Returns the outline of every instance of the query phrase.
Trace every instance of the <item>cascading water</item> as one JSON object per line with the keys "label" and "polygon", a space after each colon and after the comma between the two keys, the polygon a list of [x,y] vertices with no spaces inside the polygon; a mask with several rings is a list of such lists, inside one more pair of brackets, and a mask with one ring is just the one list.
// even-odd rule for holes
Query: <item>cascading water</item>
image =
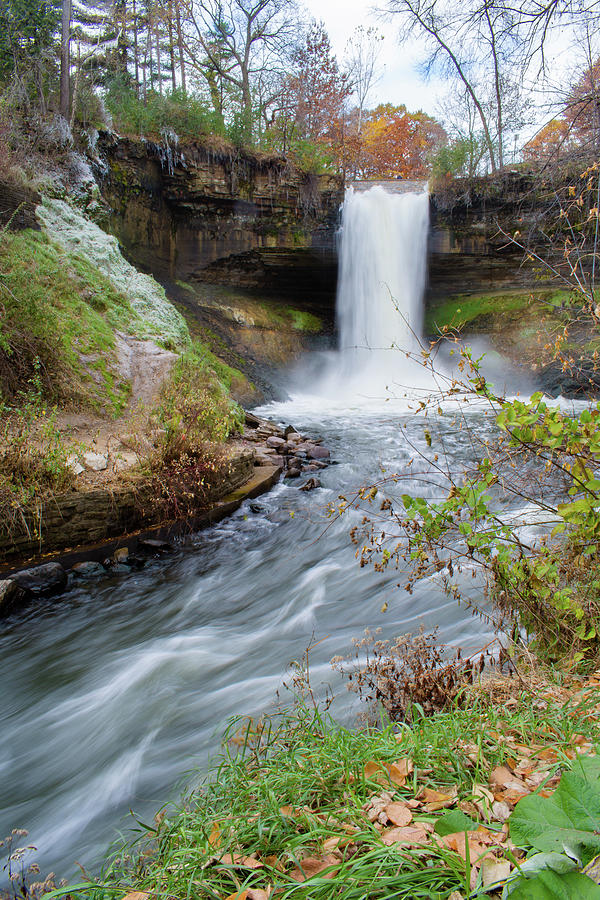
{"label": "cascading water", "polygon": [[427,193],[389,193],[377,185],[365,193],[348,190],[343,209],[342,232],[337,310],[342,365],[348,371],[376,366],[390,367],[389,350],[413,351],[422,326],[422,298],[426,276],[426,258],[429,217],[429,199]]}
{"label": "cascading water", "polygon": [[429,199],[427,193],[392,193],[377,185],[366,192],[347,189],[342,215],[337,302],[337,320],[339,335],[339,350],[330,361],[325,377],[320,376],[318,393],[327,397],[358,403],[362,397],[370,402],[375,398],[387,399],[389,390],[423,387],[429,380],[421,365],[411,357],[418,349],[423,317],[422,303],[427,271],[427,244],[429,220]]}

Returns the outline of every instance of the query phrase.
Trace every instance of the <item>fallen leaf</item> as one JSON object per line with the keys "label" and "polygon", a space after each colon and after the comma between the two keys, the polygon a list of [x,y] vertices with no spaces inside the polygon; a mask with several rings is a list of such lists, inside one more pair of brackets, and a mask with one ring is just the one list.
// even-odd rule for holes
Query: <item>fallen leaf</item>
{"label": "fallen leaf", "polygon": [[269,900],[273,887],[269,886],[265,889],[260,889],[254,888],[247,890],[247,900]]}
{"label": "fallen leaf", "polygon": [[406,826],[412,821],[413,815],[410,809],[404,804],[400,802],[392,802],[385,807],[384,811],[387,816],[388,820],[397,826]]}
{"label": "fallen leaf", "polygon": [[505,801],[495,801],[492,805],[492,818],[496,821],[503,823],[507,821],[511,813],[511,808]]}
{"label": "fallen leaf", "polygon": [[220,862],[226,865],[229,865],[243,867],[254,869],[263,868],[263,863],[256,859],[250,856],[234,855],[227,853],[221,857]]}
{"label": "fallen leaf", "polygon": [[215,823],[211,831],[208,841],[209,845],[217,850],[221,843],[221,834],[219,824]]}
{"label": "fallen leaf", "polygon": [[146,900],[151,896],[149,892],[134,891],[126,894],[123,898],[123,900]]}
{"label": "fallen leaf", "polygon": [[451,850],[457,853],[466,862],[466,849],[468,844],[470,861],[471,866],[475,867],[479,867],[485,857],[494,858],[489,846],[495,842],[487,832],[479,830],[475,831],[457,832],[453,834],[446,835],[441,838],[442,842]]}
{"label": "fallen leaf", "polygon": [[308,857],[300,861],[297,867],[290,873],[290,877],[295,881],[302,882],[320,874],[331,867],[335,867],[321,877],[326,878],[332,878],[339,867],[339,860],[330,854],[322,858]]}
{"label": "fallen leaf", "polygon": [[529,792],[524,782],[514,774],[505,766],[498,766],[490,773],[489,782],[492,789],[499,788],[503,790],[508,789],[512,789],[517,790],[521,789],[525,792]]}
{"label": "fallen leaf", "polygon": [[292,807],[288,805],[283,805],[279,810],[281,815],[286,818],[290,818],[294,817],[294,811]]}
{"label": "fallen leaf", "polygon": [[429,836],[425,828],[420,825],[411,825],[413,826],[396,827],[388,830],[382,834],[382,841],[387,846],[398,845],[403,846],[407,846],[424,844],[429,841]]}
{"label": "fallen leaf", "polygon": [[481,867],[483,886],[487,888],[493,885],[505,882],[510,875],[511,870],[511,866],[510,862],[503,860],[499,861],[495,859],[488,858],[484,858]]}
{"label": "fallen leaf", "polygon": [[223,900],[247,900],[248,896],[248,890],[243,890],[243,891],[230,894]]}
{"label": "fallen leaf", "polygon": [[272,868],[274,868],[280,871],[283,871],[283,866],[279,859],[276,855],[270,855],[263,858],[263,863]]}
{"label": "fallen leaf", "polygon": [[413,763],[411,759],[407,758],[402,758],[386,766],[391,781],[398,786],[404,786],[407,778],[413,771]]}
{"label": "fallen leaf", "polygon": [[480,814],[484,819],[489,820],[491,815],[491,811],[492,805],[495,799],[494,795],[488,788],[483,785],[475,783],[472,790],[472,799],[476,807]]}
{"label": "fallen leaf", "polygon": [[457,801],[457,790],[455,786],[451,793],[444,793],[428,788],[423,788],[419,794],[419,798],[424,802],[424,807],[427,811],[432,812],[451,806]]}

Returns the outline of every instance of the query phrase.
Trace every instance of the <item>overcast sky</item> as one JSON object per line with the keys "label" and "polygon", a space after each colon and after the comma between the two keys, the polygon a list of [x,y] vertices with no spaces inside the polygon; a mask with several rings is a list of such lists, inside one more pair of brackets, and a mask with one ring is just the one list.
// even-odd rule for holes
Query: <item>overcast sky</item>
{"label": "overcast sky", "polygon": [[335,54],[341,61],[348,40],[358,25],[378,27],[384,37],[380,59],[384,69],[383,76],[369,97],[369,105],[373,106],[380,102],[390,102],[396,105],[405,104],[412,113],[420,109],[432,115],[436,114],[436,101],[445,91],[437,80],[425,83],[418,73],[417,68],[420,52],[416,45],[412,51],[405,45],[400,49],[397,39],[396,30],[390,23],[381,21],[373,11],[371,5],[360,0],[304,0],[304,4],[315,19],[323,21],[330,37]]}
{"label": "overcast sky", "polygon": [[[421,110],[443,121],[443,99],[449,87],[436,78],[426,80],[419,74],[418,63],[423,57],[423,51],[416,39],[412,46],[405,44],[400,47],[397,37],[397,29],[393,24],[378,17],[373,8],[377,0],[303,0],[303,4],[314,18],[324,22],[338,60],[342,60],[348,40],[358,25],[377,27],[384,36],[380,58],[383,68],[383,76],[368,98],[370,108],[381,102],[390,102],[396,105],[405,104],[410,112]],[[572,36],[559,32],[548,37],[548,57],[553,69],[553,83],[564,87],[572,82],[574,71],[581,71],[585,66],[585,59]],[[531,125],[522,129],[521,143],[529,138],[556,113],[550,102],[552,91],[548,89],[534,96]]]}

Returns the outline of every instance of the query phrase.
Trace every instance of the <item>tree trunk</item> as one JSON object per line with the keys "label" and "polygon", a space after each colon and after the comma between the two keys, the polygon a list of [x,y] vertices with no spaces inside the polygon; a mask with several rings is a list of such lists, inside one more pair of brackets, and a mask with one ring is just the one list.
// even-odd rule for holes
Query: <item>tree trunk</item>
{"label": "tree trunk", "polygon": [[183,41],[179,0],[174,0],[175,4],[177,36],[178,44],[180,69],[181,85],[184,96],[186,93],[186,82],[185,63]]}
{"label": "tree trunk", "polygon": [[71,12],[71,0],[62,0],[61,41],[60,82],[60,114],[69,122],[70,92],[70,34]]}

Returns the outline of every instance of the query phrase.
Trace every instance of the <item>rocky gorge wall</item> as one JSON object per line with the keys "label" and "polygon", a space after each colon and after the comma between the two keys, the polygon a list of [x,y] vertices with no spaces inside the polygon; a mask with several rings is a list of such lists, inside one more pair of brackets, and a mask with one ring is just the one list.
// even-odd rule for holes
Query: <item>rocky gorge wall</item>
{"label": "rocky gorge wall", "polygon": [[100,135],[98,150],[105,165],[101,179],[102,194],[111,209],[109,226],[133,261],[164,281],[200,281],[260,289],[284,299],[301,298],[315,307],[335,293],[336,267],[335,235],[344,186],[339,178],[327,175],[317,176],[299,170],[283,158],[257,155],[232,148],[211,149],[210,145],[198,142],[172,147],[143,140],[121,139],[107,133]]}
{"label": "rocky gorge wall", "polygon": [[550,283],[548,275],[524,260],[524,252],[509,239],[516,232],[534,234],[547,210],[547,204],[531,175],[515,172],[506,172],[498,176],[456,181],[441,189],[432,192],[430,205],[431,223],[429,254],[429,275],[426,303],[431,305],[445,298],[460,294],[476,294],[537,288]]}

